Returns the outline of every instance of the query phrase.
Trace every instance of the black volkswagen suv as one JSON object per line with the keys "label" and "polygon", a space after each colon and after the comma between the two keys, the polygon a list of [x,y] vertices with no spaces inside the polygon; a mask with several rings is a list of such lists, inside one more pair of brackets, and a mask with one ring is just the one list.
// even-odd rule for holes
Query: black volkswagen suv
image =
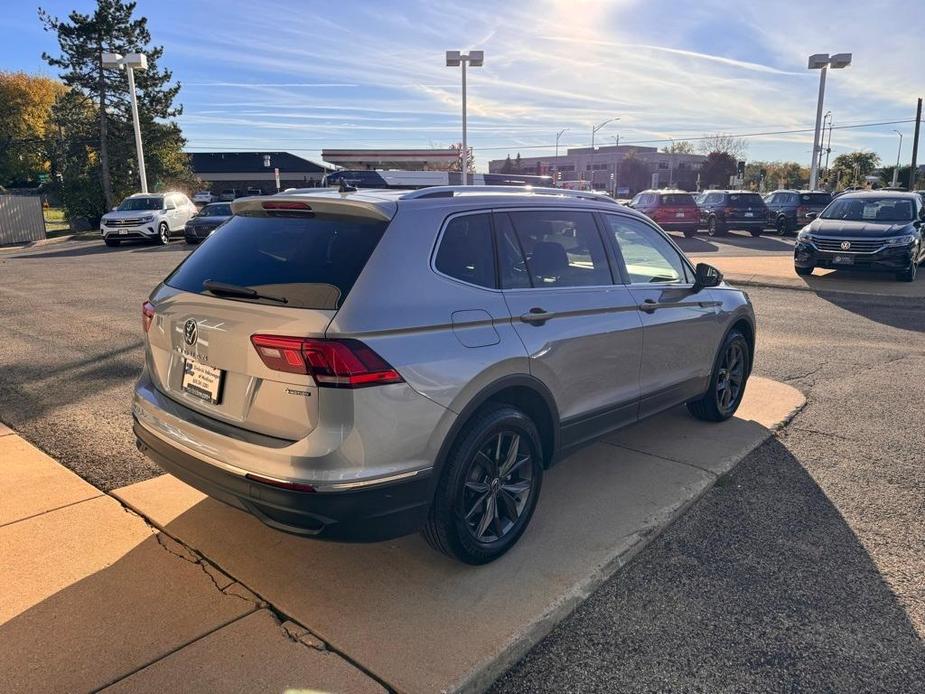
{"label": "black volkswagen suv", "polygon": [[782,236],[800,229],[812,219],[806,216],[814,212],[818,215],[832,200],[831,194],[823,191],[795,190],[777,190],[766,196],[765,200],[769,211],[769,224]]}
{"label": "black volkswagen suv", "polygon": [[854,270],[893,271],[899,281],[914,281],[919,263],[925,258],[925,243],[922,230],[925,223],[925,206],[921,197],[914,193],[870,191],[844,194],[832,201],[818,217],[810,213],[812,221],[798,233],[794,254],[795,270],[798,275],[810,275],[815,267]]}
{"label": "black volkswagen suv", "polygon": [[701,224],[705,226],[710,236],[725,236],[730,229],[743,229],[748,231],[754,236],[760,236],[768,220],[768,209],[763,199],[758,193],[747,191],[722,191],[712,190],[707,192],[703,200],[699,203],[701,220]]}

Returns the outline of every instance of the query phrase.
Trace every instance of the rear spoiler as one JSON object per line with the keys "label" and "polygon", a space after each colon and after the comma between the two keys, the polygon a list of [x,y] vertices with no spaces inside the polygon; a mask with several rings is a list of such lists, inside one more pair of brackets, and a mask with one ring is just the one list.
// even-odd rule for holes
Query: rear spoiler
{"label": "rear spoiler", "polygon": [[232,212],[236,214],[247,212],[284,211],[296,213],[300,211],[355,216],[390,222],[397,208],[395,202],[379,199],[372,199],[361,194],[338,195],[324,192],[316,195],[306,194],[278,194],[271,196],[250,197],[238,198],[231,203]]}

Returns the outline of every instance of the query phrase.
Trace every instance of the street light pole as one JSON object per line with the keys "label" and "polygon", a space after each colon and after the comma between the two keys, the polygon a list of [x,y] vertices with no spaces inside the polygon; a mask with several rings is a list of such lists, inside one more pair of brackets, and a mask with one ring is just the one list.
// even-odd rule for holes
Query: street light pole
{"label": "street light pole", "polygon": [[898,130],[895,129],[892,131],[899,135],[899,145],[897,153],[896,166],[895,164],[892,180],[891,187],[897,187],[898,183],[899,168],[900,164],[901,150],[902,148],[903,134]]}
{"label": "street light pole", "polygon": [[453,67],[461,66],[462,106],[462,142],[460,167],[463,185],[468,185],[468,156],[467,131],[467,64],[476,67],[482,66],[484,61],[484,52],[480,50],[463,54],[459,51],[446,51],[446,66]]}
{"label": "street light pole", "polygon": [[147,60],[145,54],[133,53],[123,56],[117,53],[102,53],[102,63],[104,67],[126,68],[128,83],[136,148],[136,153],[142,193],[148,193],[148,189],[142,141],[141,136],[137,99],[134,77],[134,70],[147,70]]}
{"label": "street light pole", "polygon": [[556,133],[555,144],[555,155],[557,159],[559,155],[559,143],[561,136],[568,130],[566,128]]}
{"label": "street light pole", "polygon": [[591,155],[590,159],[591,165],[590,181],[592,190],[594,189],[594,173],[595,149],[594,145],[596,133],[609,123],[620,120],[620,117],[614,117],[602,122],[596,126],[592,125],[591,151]]}
{"label": "street light pole", "polygon": [[821,179],[824,170],[822,164],[822,157],[824,149],[824,145],[826,130],[826,125],[831,117],[831,111],[829,110],[823,116],[820,134],[819,148],[817,153],[818,161],[817,167],[818,175]]}
{"label": "street light pole", "polygon": [[826,77],[828,68],[839,69],[846,67],[851,64],[852,54],[848,53],[843,53],[830,56],[829,54],[815,54],[810,56],[808,62],[808,69],[820,69],[820,78],[814,134],[814,139],[811,160],[810,189],[814,191],[817,187],[820,156],[820,132],[822,124],[825,86]]}
{"label": "street light pole", "polygon": [[829,159],[831,151],[831,143],[833,124],[833,120],[830,114],[828,130],[828,136],[826,148],[826,154],[825,171],[828,176],[829,164]]}

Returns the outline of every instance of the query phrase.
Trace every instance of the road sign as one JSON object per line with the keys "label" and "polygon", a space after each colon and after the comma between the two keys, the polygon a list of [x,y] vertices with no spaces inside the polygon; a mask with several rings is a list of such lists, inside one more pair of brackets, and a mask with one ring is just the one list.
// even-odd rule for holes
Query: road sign
{"label": "road sign", "polygon": [[274,172],[275,182],[277,192],[281,191],[280,190],[280,181],[279,170],[278,168],[274,168]]}

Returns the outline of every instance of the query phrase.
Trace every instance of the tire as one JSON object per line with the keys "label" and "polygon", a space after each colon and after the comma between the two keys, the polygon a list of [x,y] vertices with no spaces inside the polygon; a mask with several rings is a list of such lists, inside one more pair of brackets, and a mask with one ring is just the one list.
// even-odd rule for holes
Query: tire
{"label": "tire", "polygon": [[719,224],[715,216],[711,216],[708,221],[707,233],[710,237],[725,236],[727,232],[724,226]]}
{"label": "tire", "polygon": [[808,276],[813,274],[814,268],[813,266],[809,267],[803,267],[795,266],[794,268],[797,275],[804,276]]}
{"label": "tire", "polygon": [[775,228],[778,235],[783,237],[790,233],[790,223],[788,219],[783,216],[779,216],[776,221]]}
{"label": "tire", "polygon": [[[475,565],[485,564],[499,558],[517,542],[529,523],[537,502],[542,482],[542,447],[535,423],[516,407],[500,404],[491,406],[475,414],[459,433],[444,464],[423,534],[427,542],[435,549],[464,563]],[[499,460],[502,468],[506,465],[514,466],[507,478],[497,471]],[[518,443],[514,453],[509,457],[514,440]]]}
{"label": "tire", "polygon": [[[719,422],[728,419],[734,414],[742,400],[750,372],[750,353],[748,343],[743,334],[737,330],[732,330],[724,339],[716,357],[708,390],[701,398],[687,403],[688,410],[696,418],[707,421]],[[738,376],[731,377],[730,372]]]}
{"label": "tire", "polygon": [[696,230],[685,230],[684,229],[683,234],[685,238],[694,238],[696,235]]}
{"label": "tire", "polygon": [[158,235],[155,240],[155,243],[165,246],[169,244],[170,238],[170,232],[169,227],[166,222],[161,222],[158,227]]}
{"label": "tire", "polygon": [[201,241],[197,239],[193,239],[189,237],[185,237],[185,243],[188,245],[198,245]]}
{"label": "tire", "polygon": [[763,232],[763,229],[759,228],[754,228],[756,229],[751,229],[749,230],[751,235],[756,238],[761,236]]}
{"label": "tire", "polygon": [[109,247],[117,247],[121,244],[119,239],[113,239],[106,238],[104,241],[105,245]]}
{"label": "tire", "polygon": [[911,282],[915,281],[917,272],[917,264],[913,261],[906,270],[896,273],[895,277],[897,281],[906,282]]}

